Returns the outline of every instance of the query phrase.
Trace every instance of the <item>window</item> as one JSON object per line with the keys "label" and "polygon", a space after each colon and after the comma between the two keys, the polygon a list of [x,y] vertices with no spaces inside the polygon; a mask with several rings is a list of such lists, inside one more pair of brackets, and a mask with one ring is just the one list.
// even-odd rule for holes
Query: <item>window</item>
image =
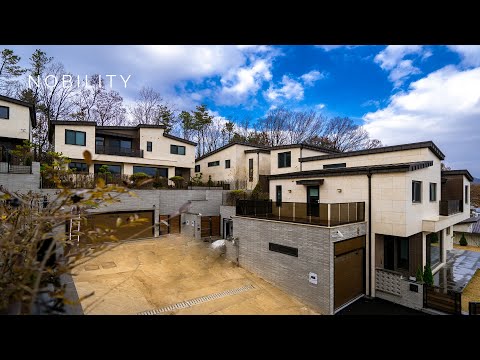
{"label": "window", "polygon": [[443,261],[442,257],[443,247],[442,231],[441,232],[427,234],[426,239],[426,261],[430,265],[432,269]]}
{"label": "window", "polygon": [[327,169],[340,168],[344,168],[346,167],[346,163],[337,163],[335,164],[331,164],[323,165],[323,169]]}
{"label": "window", "polygon": [[99,173],[99,169],[103,166],[107,166],[108,170],[111,174],[121,174],[121,165],[117,165],[101,164],[94,164],[94,172],[95,174]]}
{"label": "window", "polygon": [[183,172],[182,168],[177,168],[176,166],[175,171],[175,176],[182,176],[183,178]]}
{"label": "window", "polygon": [[281,185],[277,185],[276,188],[276,205],[277,207],[281,206],[282,200],[282,187]]}
{"label": "window", "polygon": [[86,133],[81,131],[67,130],[65,130],[65,144],[77,145],[84,146],[86,145]]}
{"label": "window", "polygon": [[132,141],[130,140],[112,139],[110,141],[110,146],[113,148],[127,149],[131,149],[132,147]]}
{"label": "window", "polygon": [[218,161],[213,161],[215,162],[210,162],[208,163],[208,167],[219,166],[220,162]]}
{"label": "window", "polygon": [[253,182],[253,159],[249,159],[249,182]]}
{"label": "window", "polygon": [[469,187],[467,184],[465,187],[465,203],[468,204],[469,200]]}
{"label": "window", "polygon": [[225,160],[225,168],[230,168],[230,160]]}
{"label": "window", "polygon": [[291,152],[284,152],[278,154],[278,168],[290,167],[291,165]]}
{"label": "window", "polygon": [[96,146],[100,146],[103,147],[105,142],[104,138],[102,137],[97,137],[95,138]]}
{"label": "window", "polygon": [[78,162],[70,162],[69,165],[69,169],[74,171],[77,173],[88,173],[89,171],[88,165],[86,163]]}
{"label": "window", "polygon": [[0,118],[3,119],[9,119],[9,107],[4,106],[0,106]]}
{"label": "window", "polygon": [[133,166],[133,173],[144,173],[152,177],[160,176],[163,177],[167,178],[168,176],[168,169],[166,168],[149,167],[145,166]]}
{"label": "window", "polygon": [[446,230],[446,235],[450,235],[451,232],[450,227],[447,227]]}
{"label": "window", "polygon": [[170,146],[171,152],[171,154],[184,155],[185,155],[186,151],[185,150],[185,146],[172,145]]}
{"label": "window", "polygon": [[412,202],[415,203],[421,203],[421,190],[422,186],[420,185],[423,184],[419,181],[412,181]]}
{"label": "window", "polygon": [[288,255],[296,257],[298,257],[298,248],[295,248],[278,244],[274,243],[269,243],[269,250],[272,251],[277,252]]}
{"label": "window", "polygon": [[147,151],[150,152],[152,151],[152,143],[151,141],[147,141]]}
{"label": "window", "polygon": [[430,183],[430,201],[433,202],[437,200],[437,184],[435,183]]}
{"label": "window", "polygon": [[195,165],[195,171],[196,173],[200,172],[200,165]]}

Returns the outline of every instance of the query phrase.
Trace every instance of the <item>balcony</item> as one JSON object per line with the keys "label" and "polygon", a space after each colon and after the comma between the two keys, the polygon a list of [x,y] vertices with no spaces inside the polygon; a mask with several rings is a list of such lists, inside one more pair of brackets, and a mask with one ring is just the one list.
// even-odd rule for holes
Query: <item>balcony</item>
{"label": "balcony", "polygon": [[97,145],[95,148],[95,153],[98,154],[112,155],[121,156],[138,157],[143,158],[143,150],[139,149],[135,149],[118,147],[110,147]]}
{"label": "balcony", "polygon": [[277,221],[300,223],[329,227],[365,221],[365,202],[341,203],[329,203],[311,204],[295,202],[284,202],[278,203],[271,200],[237,200],[236,205],[236,216],[259,218]]}
{"label": "balcony", "polygon": [[461,200],[442,200],[440,201],[439,202],[439,214],[442,216],[448,216],[459,213],[463,212],[463,201]]}

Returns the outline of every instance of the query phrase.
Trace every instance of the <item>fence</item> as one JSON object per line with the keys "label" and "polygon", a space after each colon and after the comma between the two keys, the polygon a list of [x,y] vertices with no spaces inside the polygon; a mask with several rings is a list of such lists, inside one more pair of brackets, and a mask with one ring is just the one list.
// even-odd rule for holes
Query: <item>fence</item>
{"label": "fence", "polygon": [[424,284],[424,307],[433,309],[441,311],[448,314],[461,314],[461,293],[451,290],[443,289],[439,287]]}
{"label": "fence", "polygon": [[312,224],[323,226],[335,226],[365,221],[365,202],[341,203],[322,203],[318,204],[314,203],[284,202],[274,202],[271,200],[237,200],[236,205],[236,215],[241,216],[263,218],[271,220]]}
{"label": "fence", "polygon": [[9,150],[2,146],[0,146],[0,173],[26,174],[31,174],[32,172],[31,158],[22,158],[11,154]]}

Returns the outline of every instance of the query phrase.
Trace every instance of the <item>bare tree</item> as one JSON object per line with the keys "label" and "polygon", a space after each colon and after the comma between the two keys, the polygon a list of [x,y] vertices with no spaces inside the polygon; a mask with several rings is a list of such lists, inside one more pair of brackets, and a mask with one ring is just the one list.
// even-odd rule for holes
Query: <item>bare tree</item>
{"label": "bare tree", "polygon": [[123,104],[123,99],[117,91],[111,90],[109,91],[105,91],[100,93],[98,97],[96,107],[94,110],[94,117],[98,125],[104,126],[109,125],[119,126],[126,124],[126,110]]}
{"label": "bare tree", "polygon": [[72,101],[74,109],[74,111],[71,115],[72,118],[77,121],[94,121],[94,111],[97,104],[97,100],[102,92],[104,91],[103,85],[101,81],[100,75],[94,74],[87,79],[83,80],[83,84],[82,88],[77,91]]}

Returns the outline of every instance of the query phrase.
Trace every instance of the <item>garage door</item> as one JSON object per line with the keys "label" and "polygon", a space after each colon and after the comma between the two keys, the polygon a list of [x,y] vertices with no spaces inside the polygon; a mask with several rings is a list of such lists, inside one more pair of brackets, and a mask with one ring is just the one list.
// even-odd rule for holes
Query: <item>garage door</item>
{"label": "garage door", "polygon": [[334,304],[335,310],[351,300],[365,293],[365,236],[363,236],[335,243],[334,280]]}
{"label": "garage door", "polygon": [[181,231],[181,216],[176,216],[171,218],[169,215],[160,215],[160,235],[171,234],[180,233]]}
{"label": "garage door", "polygon": [[220,216],[202,216],[201,219],[201,237],[218,236],[220,236]]}
{"label": "garage door", "polygon": [[153,211],[145,210],[147,211],[125,212],[117,212],[94,214],[88,215],[86,218],[86,225],[82,226],[81,231],[84,232],[90,229],[100,228],[116,229],[117,218],[121,218],[123,224],[127,224],[130,217],[136,214],[141,218],[146,218],[147,222],[140,222],[135,225],[130,227],[128,226],[120,228],[114,235],[120,240],[133,240],[143,238],[154,237],[154,224],[153,220],[154,216]]}

